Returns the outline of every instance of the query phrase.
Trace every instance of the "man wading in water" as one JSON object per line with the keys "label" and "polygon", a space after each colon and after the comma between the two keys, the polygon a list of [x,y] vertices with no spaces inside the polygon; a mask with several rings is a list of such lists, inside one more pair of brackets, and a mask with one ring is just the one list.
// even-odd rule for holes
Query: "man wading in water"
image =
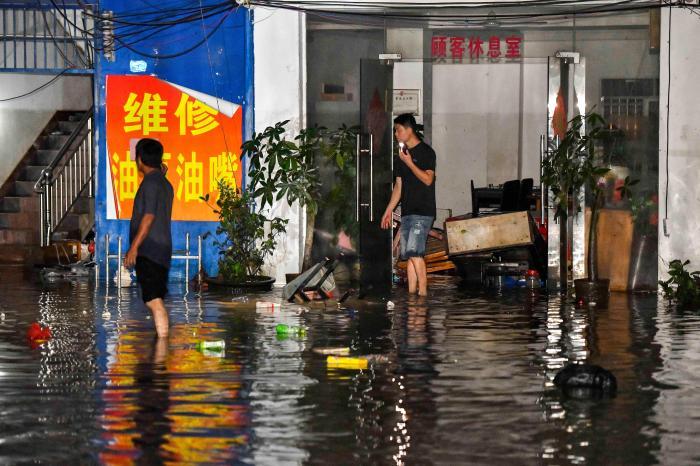
{"label": "man wading in water", "polygon": [[435,179],[436,157],[434,150],[422,140],[415,118],[409,114],[401,114],[394,121],[395,136],[400,145],[399,155],[400,161],[397,166],[394,187],[390,201],[382,218],[381,226],[386,229],[391,228],[393,211],[401,202],[401,259],[408,261],[408,279],[409,293],[417,293],[421,296],[427,296],[427,271],[424,259],[426,242],[436,214],[435,189]]}
{"label": "man wading in water", "polygon": [[167,283],[172,253],[171,220],[173,197],[173,189],[162,168],[163,146],[157,140],[145,138],[140,140],[135,147],[137,168],[144,176],[135,197],[130,227],[130,247],[125,257],[124,263],[127,268],[135,268],[137,279],[141,289],[143,302],[151,310],[158,338],[167,337],[169,329],[168,315],[163,300],[167,292]]}

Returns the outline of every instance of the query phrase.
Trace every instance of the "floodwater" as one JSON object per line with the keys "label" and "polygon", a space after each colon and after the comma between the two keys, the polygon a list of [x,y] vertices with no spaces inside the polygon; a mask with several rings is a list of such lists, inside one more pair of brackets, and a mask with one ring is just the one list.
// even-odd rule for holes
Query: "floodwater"
{"label": "floodwater", "polygon": [[[147,315],[134,290],[124,289],[121,294],[81,281],[42,285],[32,278],[4,271],[0,285],[0,464],[544,464],[698,464],[700,453],[700,316],[668,309],[653,296],[613,295],[609,310],[592,313],[528,291],[486,294],[460,289],[452,278],[433,283],[433,296],[426,301],[410,299],[398,289],[392,299],[398,304],[392,312],[381,307],[326,312],[290,306],[277,311],[241,309],[221,304],[232,299],[227,293],[189,294],[174,284],[168,303],[173,326],[168,344],[156,344]],[[605,367],[617,375],[619,388],[616,398],[593,400],[567,399],[552,386],[553,375],[567,362],[585,360]],[[328,369],[325,359],[310,350],[318,346],[349,347],[356,355],[381,354],[387,359],[364,370]],[[36,320],[51,326],[54,338],[38,348],[31,348],[25,337],[27,325]],[[279,338],[274,329],[279,322],[307,327],[306,335]],[[197,341],[225,340],[225,353],[196,351]]]}

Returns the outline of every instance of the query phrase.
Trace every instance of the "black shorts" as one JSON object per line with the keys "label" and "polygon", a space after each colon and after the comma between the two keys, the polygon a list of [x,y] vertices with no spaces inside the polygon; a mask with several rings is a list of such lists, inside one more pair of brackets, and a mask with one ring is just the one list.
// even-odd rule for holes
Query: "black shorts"
{"label": "black shorts", "polygon": [[145,257],[138,256],[135,265],[135,270],[138,282],[140,286],[144,303],[147,303],[155,299],[164,298],[167,293],[167,286],[169,269]]}

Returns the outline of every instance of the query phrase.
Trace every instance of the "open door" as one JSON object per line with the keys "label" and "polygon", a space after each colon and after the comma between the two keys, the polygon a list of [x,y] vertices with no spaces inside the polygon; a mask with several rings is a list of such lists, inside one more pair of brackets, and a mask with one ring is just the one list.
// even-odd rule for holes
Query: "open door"
{"label": "open door", "polygon": [[360,292],[360,296],[385,295],[390,291],[392,284],[391,230],[381,230],[381,217],[390,199],[392,187],[393,149],[392,98],[393,64],[374,60],[362,60],[360,74],[361,129],[357,139],[357,154],[356,217],[359,223]]}

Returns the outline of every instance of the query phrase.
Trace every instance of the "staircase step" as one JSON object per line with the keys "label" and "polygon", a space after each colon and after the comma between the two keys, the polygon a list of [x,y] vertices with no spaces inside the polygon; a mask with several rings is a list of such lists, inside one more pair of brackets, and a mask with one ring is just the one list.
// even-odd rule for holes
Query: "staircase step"
{"label": "staircase step", "polygon": [[13,194],[17,196],[35,196],[34,187],[36,181],[15,181],[12,195]]}
{"label": "staircase step", "polygon": [[53,162],[57,155],[58,155],[59,149],[54,150],[48,149],[41,149],[36,151],[36,155],[33,162],[36,165],[42,165],[46,166]]}
{"label": "staircase step", "polygon": [[20,177],[20,181],[31,181],[36,182],[41,176],[43,170],[47,167],[39,165],[29,165],[25,166]]}
{"label": "staircase step", "polygon": [[70,136],[69,134],[57,133],[59,134],[53,133],[47,136],[45,140],[43,149],[51,149],[58,150],[62,148],[65,143],[66,143]]}
{"label": "staircase step", "polygon": [[79,127],[80,121],[73,121],[67,120],[69,121],[59,121],[58,124],[58,130],[59,130],[65,134],[71,134],[75,129]]}
{"label": "staircase step", "polygon": [[80,122],[84,116],[85,114],[85,112],[77,112],[68,116],[68,121],[75,122]]}
{"label": "staircase step", "polygon": [[0,213],[0,228],[13,229],[37,229],[40,221],[38,212],[26,212],[21,212],[11,213],[4,212]]}
{"label": "staircase step", "polygon": [[12,244],[27,245],[39,245],[40,233],[37,229],[12,229],[0,228],[0,245],[8,245]]}
{"label": "staircase step", "polygon": [[40,205],[40,201],[38,197],[32,196],[33,197],[10,196],[6,196],[0,200],[0,212],[27,212],[38,213]]}

